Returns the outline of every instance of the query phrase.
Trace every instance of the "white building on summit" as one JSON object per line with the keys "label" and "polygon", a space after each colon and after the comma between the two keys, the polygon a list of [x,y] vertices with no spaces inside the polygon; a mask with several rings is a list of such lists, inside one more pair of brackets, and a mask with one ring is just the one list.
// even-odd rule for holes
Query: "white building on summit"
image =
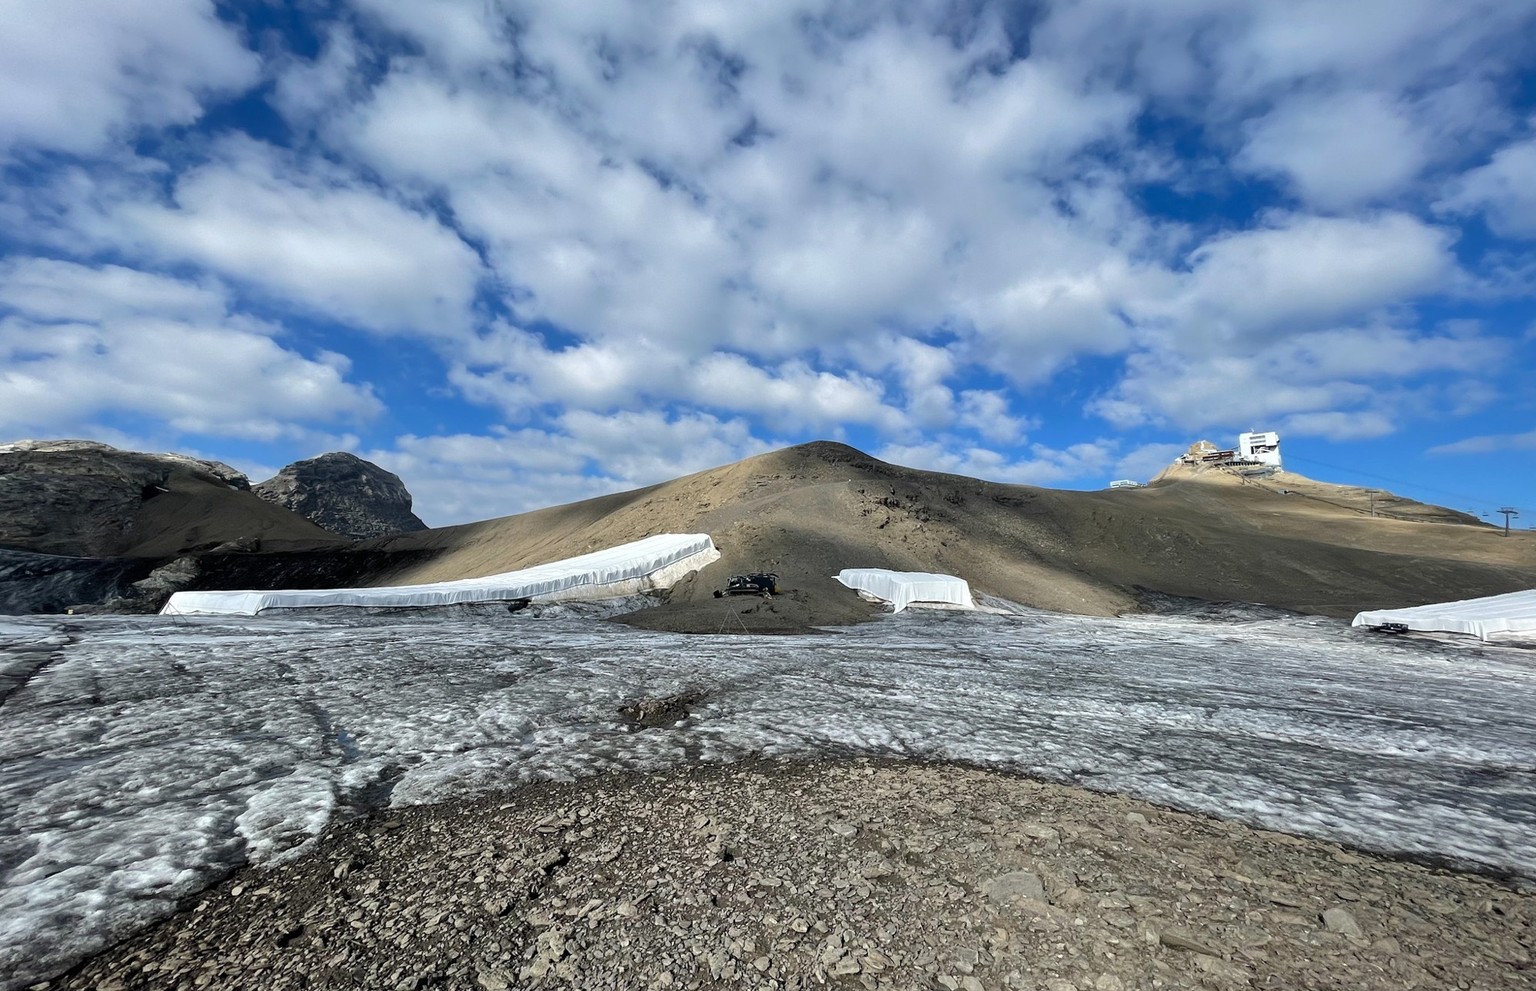
{"label": "white building on summit", "polygon": [[1223,450],[1206,440],[1197,441],[1177,462],[1198,468],[1215,467],[1236,470],[1243,475],[1272,474],[1281,468],[1280,435],[1274,431],[1252,431],[1239,434],[1237,448]]}
{"label": "white building on summit", "polygon": [[1239,434],[1237,458],[1238,462],[1257,463],[1273,466],[1277,468],[1281,467],[1280,440],[1278,432],[1248,432]]}

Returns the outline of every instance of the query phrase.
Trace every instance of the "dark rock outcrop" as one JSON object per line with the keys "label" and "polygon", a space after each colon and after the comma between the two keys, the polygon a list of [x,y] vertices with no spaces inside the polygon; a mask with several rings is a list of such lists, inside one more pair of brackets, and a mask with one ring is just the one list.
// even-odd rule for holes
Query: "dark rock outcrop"
{"label": "dark rock outcrop", "polygon": [[365,583],[408,562],[419,563],[432,553],[356,553],[346,550],[355,537],[424,527],[410,511],[411,498],[397,477],[349,455],[332,455],[290,467],[267,486],[288,493],[336,530],[330,531],[283,505],[281,499],[257,497],[245,475],[221,463],[178,455],[129,452],[93,441],[59,440],[0,444],[0,614],[56,613],[66,611],[152,612],[174,592],[186,588],[332,587]]}
{"label": "dark rock outcrop", "polygon": [[180,479],[191,480],[217,490],[246,492],[251,486],[246,476],[225,464],[173,454],[152,454],[123,451],[98,442],[78,440],[20,441],[0,446],[0,546],[48,554],[87,557],[111,557],[125,552],[139,521],[141,508],[149,501],[170,491]]}
{"label": "dark rock outcrop", "polygon": [[264,500],[291,510],[330,532],[358,539],[363,539],[428,529],[412,512],[412,497],[399,477],[372,463],[345,452],[334,452],[288,465],[275,476],[253,487],[253,491]]}
{"label": "dark rock outcrop", "polygon": [[106,601],[106,606],[117,612],[138,612],[151,613],[158,612],[172,594],[187,587],[199,578],[202,570],[200,557],[189,555],[178,558],[152,571],[147,577],[133,583],[124,596]]}
{"label": "dark rock outcrop", "polygon": [[144,579],[152,566],[150,561],[129,558],[97,559],[41,554],[0,548],[0,615],[19,615],[45,613],[61,613],[78,604],[103,602],[132,593],[132,583]]}

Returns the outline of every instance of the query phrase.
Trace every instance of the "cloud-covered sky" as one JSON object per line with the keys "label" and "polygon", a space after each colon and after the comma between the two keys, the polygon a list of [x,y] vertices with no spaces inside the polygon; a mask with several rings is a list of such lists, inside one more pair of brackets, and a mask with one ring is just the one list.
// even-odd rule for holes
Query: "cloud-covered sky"
{"label": "cloud-covered sky", "polygon": [[1379,486],[1469,510],[1536,500],[1536,0],[1107,0],[718,3],[698,0],[245,0],[10,0],[0,21],[0,438],[77,436],[222,458],[262,478],[286,462],[345,447],[400,473],[434,525],[493,516],[633,487],[811,438],[841,439],[891,461],[1009,481],[1075,488],[1150,476],[1196,438],[1233,444],[1242,429],[1278,429],[1289,467],[1326,480]]}

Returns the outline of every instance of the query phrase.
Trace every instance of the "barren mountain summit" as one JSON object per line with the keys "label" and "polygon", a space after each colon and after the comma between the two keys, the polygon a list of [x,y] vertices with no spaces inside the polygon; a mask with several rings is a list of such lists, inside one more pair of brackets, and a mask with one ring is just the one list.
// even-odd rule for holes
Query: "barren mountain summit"
{"label": "barren mountain summit", "polygon": [[[1400,499],[1398,509],[1421,507],[1417,518],[1374,517],[1342,488],[1287,474],[1293,485],[1168,475],[1148,488],[1095,491],[1067,491],[998,483],[888,464],[844,444],[821,441],[772,452],[637,490],[488,521],[372,541],[377,550],[433,550],[432,560],[389,575],[387,581],[430,581],[489,574],[570,556],[663,532],[709,532],[722,552],[722,560],[675,587],[668,604],[630,617],[639,625],[698,631],[800,629],[809,625],[855,621],[871,611],[831,578],[842,568],[875,567],[963,576],[979,592],[1051,610],[1102,615],[1137,610],[1145,590],[1209,600],[1241,600],[1339,617],[1366,608],[1498,593],[1536,585],[1536,541],[1523,533],[1507,539],[1490,527],[1461,523],[1452,512]],[[777,571],[783,593],[772,600],[728,605],[712,597],[730,573]]]}

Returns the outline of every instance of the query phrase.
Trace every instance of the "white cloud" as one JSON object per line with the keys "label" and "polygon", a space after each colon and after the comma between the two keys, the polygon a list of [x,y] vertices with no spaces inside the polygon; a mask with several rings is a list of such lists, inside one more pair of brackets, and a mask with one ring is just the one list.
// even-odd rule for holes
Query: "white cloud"
{"label": "white cloud", "polygon": [[1473,436],[1462,440],[1430,448],[1427,453],[1459,455],[1504,453],[1515,451],[1536,450],[1536,428],[1522,433],[1515,433]]}
{"label": "white cloud", "polygon": [[359,9],[375,17],[392,29],[424,43],[429,55],[456,69],[470,69],[503,58],[511,24],[507,15],[513,15],[516,5],[467,0],[352,0]]}
{"label": "white cloud", "polygon": [[1487,163],[1466,173],[1453,183],[1438,207],[1449,212],[1480,212],[1492,230],[1506,237],[1536,238],[1536,137],[1500,148]]}
{"label": "white cloud", "polygon": [[904,396],[904,411],[915,426],[923,428],[946,428],[956,420],[955,392],[943,383],[957,371],[957,358],[952,348],[936,346],[908,337],[889,334],[848,349],[846,360],[865,372],[894,375]]}
{"label": "white cloud", "polygon": [[1385,412],[1372,410],[1297,413],[1284,417],[1278,427],[1281,432],[1288,434],[1319,436],[1335,441],[1359,440],[1380,437],[1394,432],[1399,425]]}
{"label": "white cloud", "polygon": [[1386,213],[1364,218],[1280,217],[1269,226],[1222,235],[1199,246],[1190,255],[1190,270],[1179,293],[1167,303],[1156,301],[1145,307],[1145,315],[1172,321],[1170,333],[1207,347],[1212,342],[1261,339],[1358,318],[1376,308],[1431,294],[1449,283],[1456,270],[1448,233],[1407,214]]}
{"label": "white cloud", "polygon": [[1115,463],[1114,474],[1116,479],[1129,479],[1145,483],[1157,475],[1188,449],[1188,445],[1175,443],[1153,443],[1140,446],[1124,455]]}
{"label": "white cloud", "polygon": [[0,312],[11,310],[0,322],[0,432],[55,435],[114,414],[135,414],[168,424],[177,431],[265,440],[301,440],[314,434],[312,423],[369,419],[382,409],[370,388],[347,381],[348,360],[328,351],[307,358],[279,344],[280,328],[230,312],[220,288],[210,283],[194,284],[110,265],[99,269],[43,259],[21,259],[0,266]]}
{"label": "white cloud", "polygon": [[700,404],[756,414],[769,421],[801,426],[822,426],[841,423],[871,424],[887,432],[896,432],[907,424],[904,415],[884,402],[883,387],[878,381],[852,372],[840,374],[817,370],[802,362],[788,362],[770,371],[751,364],[744,357],[717,353],[698,362],[691,370],[689,396]]}
{"label": "white cloud", "polygon": [[1236,162],[1254,172],[1279,174],[1289,180],[1305,203],[1328,210],[1346,208],[1399,192],[1416,178],[1428,159],[1424,136],[1418,133],[1407,111],[1382,93],[1354,92],[1291,98],[1267,115],[1249,125],[1247,142]]}
{"label": "white cloud", "polygon": [[44,320],[98,322],[126,317],[162,317],[201,320],[222,318],[227,313],[228,301],[224,288],[211,281],[189,282],[115,265],[93,268],[76,263],[44,258],[26,258],[0,263],[0,305]]}
{"label": "white cloud", "polygon": [[995,390],[965,390],[960,393],[958,422],[991,442],[1002,444],[1016,445],[1025,442],[1027,431],[1037,424],[1031,419],[1011,415],[1011,398],[1005,393]]}
{"label": "white cloud", "polygon": [[345,171],[319,163],[303,163],[271,147],[246,140],[224,142],[214,160],[180,175],[168,202],[131,201],[111,207],[89,227],[105,245],[134,245],[170,261],[190,261],[262,290],[280,301],[368,329],[450,338],[467,330],[481,268],[475,252],[434,218],[370,188]]}
{"label": "white cloud", "polygon": [[1186,0],[1155,4],[1134,0],[1097,0],[1098,2],[1055,6],[1033,37],[1033,51],[1062,58],[1090,73],[1113,67],[1130,76],[1137,89],[1166,100],[1206,100],[1220,107],[1242,107],[1287,93],[1303,80],[1327,80],[1354,88],[1405,89],[1424,82],[1517,64],[1535,11],[1528,0],[1469,0],[1451,5],[1437,0],[1359,0],[1343,4],[1327,0],[1254,0],[1236,5],[1226,0]]}
{"label": "white cloud", "polygon": [[744,420],[736,419],[723,420],[707,414],[691,413],[669,416],[657,411],[632,411],[606,416],[575,410],[560,418],[560,426],[586,457],[626,487],[637,487],[673,478],[768,451],[783,444],[758,439]]}
{"label": "white cloud", "polygon": [[[641,337],[698,357],[718,345],[774,361],[887,334],[890,326],[928,327],[956,314],[982,341],[974,350],[1019,380],[1037,380],[1082,349],[1103,354],[1123,344],[1129,331],[1113,311],[1137,278],[1120,245],[1127,213],[1099,215],[1081,183],[1060,194],[1034,174],[1058,175],[1076,153],[1122,129],[1136,109],[1132,97],[1073,83],[1048,61],[1019,62],[994,72],[975,72],[978,62],[999,60],[1005,41],[996,29],[980,30],[960,48],[908,20],[873,16],[829,50],[790,17],[746,26],[699,7],[672,5],[638,16],[594,17],[567,10],[522,19],[518,53],[546,75],[536,87],[504,77],[499,68],[445,78],[432,60],[397,60],[374,94],[332,133],[338,143],[398,180],[441,188],[465,229],[484,242],[500,277],[515,290],[521,321],[549,320],[589,341]],[[431,30],[396,17],[391,23],[436,52],[441,43]],[[713,42],[698,33],[702,22],[726,32]],[[757,128],[751,141],[734,143],[750,124]]]}
{"label": "white cloud", "polygon": [[1416,400],[1439,398],[1439,385],[1416,386],[1413,381],[1425,375],[1480,377],[1508,352],[1506,342],[1479,336],[1471,327],[1456,333],[1423,335],[1388,327],[1318,331],[1281,339],[1261,349],[1242,353],[1207,353],[1145,352],[1128,358],[1126,375],[1111,394],[1090,404],[1090,410],[1122,428],[1164,422],[1192,431],[1213,428],[1262,429],[1281,421],[1290,433],[1318,434],[1338,438],[1378,436],[1394,429],[1399,411],[1413,411]]}
{"label": "white cloud", "polygon": [[313,126],[348,106],[357,94],[359,65],[364,54],[362,44],[348,28],[336,23],[326,31],[322,50],[314,60],[300,60],[290,56],[282,59],[275,74],[271,103],[292,124],[302,127]]}
{"label": "white cloud", "polygon": [[1048,486],[1065,482],[1096,484],[1115,462],[1116,441],[1100,440],[1075,444],[1059,450],[1042,444],[1030,445],[1028,458],[1015,458],[1005,453],[979,446],[967,446],[952,437],[941,441],[909,445],[886,445],[875,456],[888,462],[921,469],[962,475],[1006,483]]}
{"label": "white cloud", "polygon": [[853,371],[835,373],[818,370],[801,360],[763,367],[741,355],[720,351],[697,358],[645,341],[608,341],[580,344],[558,350],[547,347],[538,334],[499,325],[462,349],[462,360],[450,371],[450,380],[474,401],[497,406],[516,416],[543,405],[602,411],[682,400],[698,406],[753,415],[762,421],[800,427],[825,427],[845,423],[873,424],[891,432],[906,425],[906,416],[887,402],[880,381]]}
{"label": "white cloud", "polygon": [[943,287],[946,237],[923,212],[894,208],[883,202],[838,198],[822,204],[799,223],[783,223],[762,240],[751,266],[753,283],[769,301],[816,327],[850,325],[860,329],[888,317],[936,320],[941,314],[935,303]]}
{"label": "white cloud", "polygon": [[203,115],[205,99],[243,90],[258,81],[258,60],[217,17],[211,0],[10,0],[0,6],[0,93],[0,152],[38,148],[84,154],[105,149],[113,141],[131,137],[136,128],[191,123]]}

